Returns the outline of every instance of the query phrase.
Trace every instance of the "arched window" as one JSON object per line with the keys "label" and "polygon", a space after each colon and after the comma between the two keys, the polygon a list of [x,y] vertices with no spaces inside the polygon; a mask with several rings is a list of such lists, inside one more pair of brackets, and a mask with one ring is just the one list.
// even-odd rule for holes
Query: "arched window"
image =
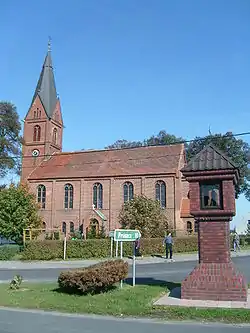
{"label": "arched window", "polygon": [[94,207],[98,209],[102,209],[103,207],[103,189],[102,184],[98,183],[95,183],[93,187],[93,203]]}
{"label": "arched window", "polygon": [[37,126],[34,126],[33,133],[33,141],[40,141],[41,135],[41,127],[39,125],[35,125]]}
{"label": "arched window", "polygon": [[125,183],[124,183],[123,187],[124,203],[133,199],[134,195],[134,191],[133,184],[131,182],[127,182]]}
{"label": "arched window", "polygon": [[52,142],[53,144],[57,144],[57,130],[55,127],[53,130],[52,138]]}
{"label": "arched window", "polygon": [[70,233],[74,233],[74,223],[72,222],[70,222]]}
{"label": "arched window", "polygon": [[64,187],[64,208],[66,209],[70,208],[71,210],[73,207],[73,186],[70,184],[66,184]]}
{"label": "arched window", "polygon": [[39,185],[37,189],[37,200],[39,204],[40,202],[41,208],[45,209],[46,203],[46,187],[43,185]]}
{"label": "arched window", "polygon": [[38,118],[41,118],[41,110],[37,109],[38,114]]}
{"label": "arched window", "polygon": [[42,225],[42,229],[46,229],[46,222],[43,222]]}
{"label": "arched window", "polygon": [[37,118],[37,111],[35,109],[34,114],[34,119]]}
{"label": "arched window", "polygon": [[199,227],[199,222],[197,221],[195,221],[194,226],[194,232],[197,233],[198,233]]}
{"label": "arched window", "polygon": [[158,200],[159,201],[162,208],[166,208],[166,185],[164,181],[157,181],[155,185],[155,194],[156,200]]}
{"label": "arched window", "polygon": [[90,224],[90,230],[91,234],[96,235],[100,234],[99,233],[99,224],[98,220],[94,219],[91,219]]}
{"label": "arched window", "polygon": [[188,221],[187,222],[187,231],[190,235],[193,231],[192,228],[192,222]]}
{"label": "arched window", "polygon": [[62,232],[65,236],[66,235],[67,227],[66,226],[66,222],[62,222]]}

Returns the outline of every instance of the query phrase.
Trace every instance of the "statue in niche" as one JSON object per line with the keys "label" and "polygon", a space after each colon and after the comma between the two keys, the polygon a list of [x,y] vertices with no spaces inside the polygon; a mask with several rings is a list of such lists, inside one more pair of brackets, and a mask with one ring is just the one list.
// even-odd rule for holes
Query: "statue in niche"
{"label": "statue in niche", "polygon": [[216,208],[220,209],[221,208],[220,195],[220,185],[218,184],[202,184],[201,189],[201,207],[204,209]]}

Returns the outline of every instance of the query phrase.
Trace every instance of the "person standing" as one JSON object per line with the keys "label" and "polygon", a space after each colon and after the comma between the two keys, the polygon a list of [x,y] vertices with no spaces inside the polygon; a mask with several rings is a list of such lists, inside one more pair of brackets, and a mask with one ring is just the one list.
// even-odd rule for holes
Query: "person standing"
{"label": "person standing", "polygon": [[235,232],[234,237],[234,252],[240,251],[240,238],[237,232]]}
{"label": "person standing", "polygon": [[172,262],[173,258],[172,260],[173,250],[173,238],[171,233],[170,233],[164,238],[163,242],[163,246],[166,246],[166,258],[167,260],[170,253],[170,259]]}
{"label": "person standing", "polygon": [[139,257],[143,258],[142,254],[140,252],[140,240],[141,239],[137,238],[134,244],[135,250],[135,257]]}

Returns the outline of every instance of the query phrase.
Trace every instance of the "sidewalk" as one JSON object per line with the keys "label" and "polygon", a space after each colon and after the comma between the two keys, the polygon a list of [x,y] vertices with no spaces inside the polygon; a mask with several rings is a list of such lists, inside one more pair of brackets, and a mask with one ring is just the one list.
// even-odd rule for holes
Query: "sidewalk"
{"label": "sidewalk", "polygon": [[[61,261],[34,261],[30,262],[22,261],[0,261],[0,269],[12,270],[17,269],[25,270],[28,269],[54,269],[59,268],[57,269],[68,268],[75,268],[86,267],[95,264],[99,262],[107,260],[111,258],[104,258],[106,259],[88,260],[75,260],[69,261],[71,260]],[[137,265],[154,264],[166,263],[165,257],[145,257],[142,259],[137,259],[136,262]],[[184,254],[183,253],[179,254],[178,253],[174,255],[174,262],[183,262],[194,261],[198,260],[198,253]],[[236,254],[234,252],[230,252],[232,257],[239,257],[250,256],[250,250],[243,250]],[[127,258],[123,258],[131,265],[133,260]]]}

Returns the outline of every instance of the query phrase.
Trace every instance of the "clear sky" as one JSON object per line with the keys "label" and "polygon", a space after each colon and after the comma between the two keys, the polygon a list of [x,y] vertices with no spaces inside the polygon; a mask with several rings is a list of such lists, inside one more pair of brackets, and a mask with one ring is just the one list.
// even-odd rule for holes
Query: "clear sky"
{"label": "clear sky", "polygon": [[[68,151],[92,148],[101,148],[119,139],[142,140],[164,129],[169,133],[189,139],[194,137],[207,135],[210,125],[212,133],[231,131],[235,133],[250,131],[250,0],[244,0],[88,0],[54,1],[42,0],[1,0],[0,36],[1,40],[0,65],[1,80],[0,85],[0,100],[9,100],[15,104],[22,120],[30,104],[46,52],[48,36],[52,36],[52,52],[57,88],[61,101],[65,126],[64,137],[64,150]],[[237,224],[250,210],[250,204],[242,198],[238,201]],[[243,138],[250,143],[250,136]]]}

